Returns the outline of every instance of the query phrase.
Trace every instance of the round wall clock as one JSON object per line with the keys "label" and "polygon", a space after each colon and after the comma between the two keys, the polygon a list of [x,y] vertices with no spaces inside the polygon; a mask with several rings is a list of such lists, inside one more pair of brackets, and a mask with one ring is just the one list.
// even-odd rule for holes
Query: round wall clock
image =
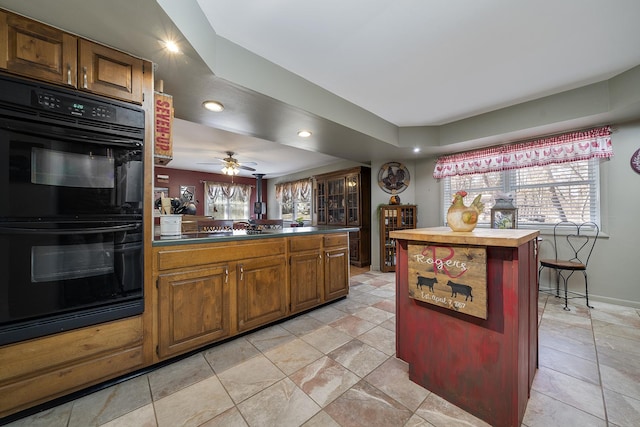
{"label": "round wall clock", "polygon": [[397,162],[389,162],[382,165],[378,173],[378,183],[381,189],[390,194],[396,194],[400,193],[406,189],[410,182],[410,177],[408,169],[401,163]]}
{"label": "round wall clock", "polygon": [[640,174],[640,149],[639,147],[632,155],[630,161],[630,165],[633,170],[637,173]]}

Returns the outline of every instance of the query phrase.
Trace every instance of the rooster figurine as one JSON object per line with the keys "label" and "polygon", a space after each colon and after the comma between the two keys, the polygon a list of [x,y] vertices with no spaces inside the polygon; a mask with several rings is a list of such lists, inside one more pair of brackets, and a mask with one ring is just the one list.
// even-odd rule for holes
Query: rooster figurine
{"label": "rooster figurine", "polygon": [[479,216],[483,211],[485,205],[479,200],[482,198],[480,194],[476,196],[470,206],[465,206],[463,200],[467,195],[467,191],[458,191],[455,195],[452,203],[447,212],[447,222],[449,227],[454,231],[471,231],[476,227]]}

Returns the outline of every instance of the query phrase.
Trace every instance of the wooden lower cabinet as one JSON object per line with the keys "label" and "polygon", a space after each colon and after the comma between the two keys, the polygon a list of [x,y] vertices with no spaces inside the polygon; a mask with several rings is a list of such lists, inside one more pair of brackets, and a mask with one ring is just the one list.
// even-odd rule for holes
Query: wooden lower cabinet
{"label": "wooden lower cabinet", "polygon": [[158,356],[163,358],[181,353],[228,336],[230,332],[230,302],[229,265],[224,264],[196,268],[188,271],[160,274],[158,278],[158,317],[159,321],[158,330],[159,337],[157,350]]}
{"label": "wooden lower cabinet", "polygon": [[291,302],[290,307],[292,313],[302,311],[318,305],[323,302],[323,288],[324,278],[322,266],[323,265],[322,250],[322,236],[314,236],[316,237],[296,238],[291,238],[289,244],[290,250],[289,265]]}
{"label": "wooden lower cabinet", "polygon": [[348,237],[345,235],[328,235],[324,237],[324,283],[325,287],[324,292],[324,298],[326,302],[347,295],[349,290],[349,258]]}
{"label": "wooden lower cabinet", "polygon": [[281,256],[264,257],[264,258],[241,260],[236,267],[237,285],[238,328],[240,332],[252,329],[283,317],[287,314],[287,290],[285,257]]}
{"label": "wooden lower cabinet", "polygon": [[143,355],[143,323],[141,315],[130,318],[52,335],[46,337],[4,346],[0,348],[0,418],[85,388],[117,377],[144,367],[145,363]]}

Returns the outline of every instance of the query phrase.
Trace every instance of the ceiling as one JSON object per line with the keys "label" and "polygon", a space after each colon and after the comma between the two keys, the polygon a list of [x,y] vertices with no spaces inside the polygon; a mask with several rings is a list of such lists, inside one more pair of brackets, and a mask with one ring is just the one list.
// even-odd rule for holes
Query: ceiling
{"label": "ceiling", "polygon": [[[432,155],[456,148],[424,144],[421,154],[413,154],[413,145],[403,142],[402,131],[416,127],[437,134],[440,128],[475,116],[606,80],[640,64],[640,3],[636,0],[540,0],[536,1],[474,0],[348,0],[301,1],[297,0],[55,0],[0,0],[0,6],[153,61],[164,92],[173,95],[176,119],[173,158],[168,167],[218,172],[218,165],[200,165],[225,156],[225,151],[235,151],[240,162],[255,162],[257,172],[273,178],[345,160],[367,165],[375,159],[400,160]],[[200,107],[205,99],[220,99],[226,107],[223,113],[214,114]],[[178,41],[182,53],[170,57],[159,41],[170,39]],[[295,133],[305,127],[314,133],[303,141]]]}

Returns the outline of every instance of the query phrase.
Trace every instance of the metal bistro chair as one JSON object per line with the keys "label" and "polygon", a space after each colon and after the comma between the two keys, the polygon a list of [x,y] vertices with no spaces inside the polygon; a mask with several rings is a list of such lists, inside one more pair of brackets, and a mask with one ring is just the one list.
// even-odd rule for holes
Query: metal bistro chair
{"label": "metal bistro chair", "polygon": [[[553,294],[560,299],[560,278],[563,282],[565,305],[564,310],[569,311],[567,299],[572,298],[586,298],[586,307],[593,308],[589,304],[588,289],[587,266],[599,234],[599,227],[593,222],[587,222],[580,224],[569,221],[561,221],[554,226],[554,241],[555,259],[540,259],[539,280],[543,269],[548,268],[555,270],[556,276],[556,288],[539,288],[541,292]],[[577,271],[581,271],[584,277],[585,287],[584,294],[568,290],[568,280]],[[575,296],[569,298],[570,293]]]}

